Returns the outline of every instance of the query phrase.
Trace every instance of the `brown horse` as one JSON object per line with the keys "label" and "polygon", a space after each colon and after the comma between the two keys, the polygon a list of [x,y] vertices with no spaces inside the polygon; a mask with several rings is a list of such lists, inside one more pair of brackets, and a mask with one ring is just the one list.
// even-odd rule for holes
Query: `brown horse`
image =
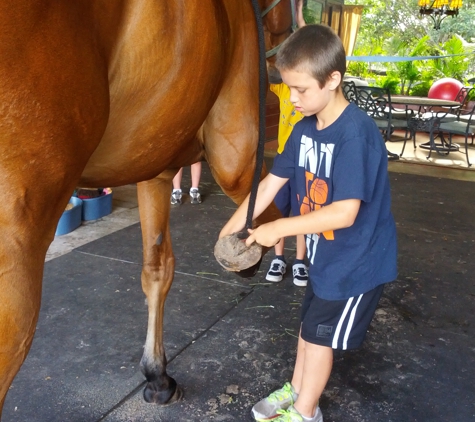
{"label": "brown horse", "polygon": [[[212,0],[188,1],[142,0],[3,0],[0,5],[0,78],[2,82],[0,120],[0,184],[2,193],[0,227],[2,235],[0,267],[0,413],[8,389],[31,347],[40,307],[44,260],[58,221],[75,186],[118,186],[137,182],[143,245],[142,286],[148,300],[149,320],[141,368],[148,382],[144,394],[146,401],[166,404],[180,398],[180,390],[173,379],[167,375],[162,325],[165,300],[174,276],[174,261],[169,230],[171,180],[179,167],[206,159],[217,182],[228,196],[239,204],[250,190],[257,141],[258,113],[258,60],[257,35],[251,0]],[[269,49],[290,27],[290,0],[283,0],[264,18],[267,26]],[[261,220],[268,221],[276,217],[275,209],[269,209]],[[263,9],[273,0],[260,0]]]}

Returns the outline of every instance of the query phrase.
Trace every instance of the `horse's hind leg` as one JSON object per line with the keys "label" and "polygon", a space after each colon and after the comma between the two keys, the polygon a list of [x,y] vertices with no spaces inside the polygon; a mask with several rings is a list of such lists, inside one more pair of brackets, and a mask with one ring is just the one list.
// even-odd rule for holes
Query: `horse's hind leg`
{"label": "horse's hind leg", "polygon": [[144,391],[144,399],[148,402],[160,404],[169,404],[179,400],[182,394],[174,379],[169,376],[166,371],[167,362],[163,340],[163,318],[165,301],[174,277],[175,260],[172,249],[169,227],[170,200],[173,172],[167,171],[155,179],[138,184],[138,197],[143,240],[143,254],[142,287],[148,302],[148,319],[147,336],[140,368],[148,381]]}

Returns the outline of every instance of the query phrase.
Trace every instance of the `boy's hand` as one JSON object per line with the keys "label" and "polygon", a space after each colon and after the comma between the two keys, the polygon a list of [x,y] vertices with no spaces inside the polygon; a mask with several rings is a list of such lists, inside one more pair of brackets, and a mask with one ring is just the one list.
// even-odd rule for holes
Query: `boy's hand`
{"label": "boy's hand", "polygon": [[248,229],[249,236],[246,240],[246,245],[249,246],[255,242],[262,246],[268,247],[272,247],[276,245],[280,240],[280,238],[276,236],[275,232],[276,233],[273,222],[265,224],[260,226],[255,229]]}

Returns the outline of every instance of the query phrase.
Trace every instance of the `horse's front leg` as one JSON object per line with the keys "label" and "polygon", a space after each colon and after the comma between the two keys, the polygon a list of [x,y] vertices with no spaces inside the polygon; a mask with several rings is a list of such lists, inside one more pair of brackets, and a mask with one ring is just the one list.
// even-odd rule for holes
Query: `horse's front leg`
{"label": "horse's front leg", "polygon": [[148,322],[147,335],[141,365],[141,369],[146,378],[147,382],[144,392],[144,398],[147,402],[161,404],[170,404],[180,399],[183,393],[174,380],[166,372],[167,362],[163,339],[163,318],[165,301],[174,277],[175,260],[172,249],[169,227],[170,200],[173,172],[167,171],[154,180],[138,183],[138,198],[143,241],[143,256],[142,287],[148,302]]}

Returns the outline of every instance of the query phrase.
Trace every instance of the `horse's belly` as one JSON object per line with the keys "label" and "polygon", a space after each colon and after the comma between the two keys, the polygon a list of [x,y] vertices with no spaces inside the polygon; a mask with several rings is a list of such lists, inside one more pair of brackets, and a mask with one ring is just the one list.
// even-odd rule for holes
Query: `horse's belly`
{"label": "horse's belly", "polygon": [[173,131],[164,130],[151,136],[148,132],[146,123],[141,130],[137,127],[133,134],[126,137],[122,136],[105,136],[96,151],[88,162],[81,177],[80,186],[117,186],[152,179],[166,169],[172,167],[179,167],[186,164],[190,164],[199,158],[199,144],[195,137],[195,132]]}
{"label": "horse's belly", "polygon": [[178,160],[177,156],[190,150],[196,155],[196,145],[190,145],[217,97],[226,73],[226,61],[229,56],[227,25],[216,20],[216,2],[204,1],[197,5],[188,5],[185,14],[176,9],[179,25],[169,25],[155,16],[155,26],[148,26],[148,31],[143,30],[152,12],[145,9],[143,19],[134,18],[134,23],[127,22],[109,65],[110,97],[110,111],[108,123],[103,138],[90,159],[83,173],[82,182],[86,184],[116,185],[151,179]]}

